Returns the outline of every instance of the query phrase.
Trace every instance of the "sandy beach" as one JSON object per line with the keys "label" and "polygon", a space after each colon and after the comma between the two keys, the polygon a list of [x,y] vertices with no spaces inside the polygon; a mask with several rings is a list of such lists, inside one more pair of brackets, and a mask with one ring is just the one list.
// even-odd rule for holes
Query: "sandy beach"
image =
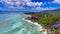
{"label": "sandy beach", "polygon": [[35,24],[35,25],[39,26],[39,31],[44,32],[42,33],[47,34],[47,29],[43,28],[42,25],[37,23],[38,22],[33,22],[30,20],[23,18],[23,20],[28,22],[29,23]]}

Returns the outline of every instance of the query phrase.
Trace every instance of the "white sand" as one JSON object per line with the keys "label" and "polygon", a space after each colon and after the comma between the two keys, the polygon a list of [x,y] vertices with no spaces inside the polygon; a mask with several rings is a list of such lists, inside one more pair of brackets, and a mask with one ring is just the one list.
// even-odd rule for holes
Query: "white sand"
{"label": "white sand", "polygon": [[39,26],[39,31],[45,30],[46,31],[42,33],[47,34],[47,30],[43,28],[42,29],[42,25],[37,23],[38,22],[33,22],[30,20],[23,18],[23,20],[36,25]]}

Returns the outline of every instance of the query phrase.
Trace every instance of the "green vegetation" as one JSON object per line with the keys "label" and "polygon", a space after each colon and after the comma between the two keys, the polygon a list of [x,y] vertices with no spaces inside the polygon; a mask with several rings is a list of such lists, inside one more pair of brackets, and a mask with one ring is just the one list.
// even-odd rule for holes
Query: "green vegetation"
{"label": "green vegetation", "polygon": [[60,34],[60,30],[52,29],[51,26],[50,26],[53,20],[57,20],[57,18],[59,22],[60,20],[60,11],[58,10],[54,10],[56,11],[48,11],[35,13],[27,13],[38,18],[39,19],[38,23],[42,25],[47,29],[50,29],[56,33],[54,34]]}

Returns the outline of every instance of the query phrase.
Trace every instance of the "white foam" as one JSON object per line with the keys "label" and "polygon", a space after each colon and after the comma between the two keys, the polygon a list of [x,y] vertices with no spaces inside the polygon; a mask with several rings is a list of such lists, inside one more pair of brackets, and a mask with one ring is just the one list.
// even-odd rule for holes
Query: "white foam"
{"label": "white foam", "polygon": [[[42,25],[37,23],[38,22],[33,22],[30,20],[23,18],[23,20],[28,22],[29,23],[35,24],[35,25],[39,26],[39,31],[42,31],[43,29]],[[45,32],[43,32],[43,34],[47,34],[47,30],[45,29],[44,28]]]}
{"label": "white foam", "polygon": [[43,30],[42,29],[42,26],[36,22],[33,22],[27,19],[25,20],[25,18],[23,18],[23,20],[27,21],[29,23],[35,24],[35,25],[39,26],[39,31]]}

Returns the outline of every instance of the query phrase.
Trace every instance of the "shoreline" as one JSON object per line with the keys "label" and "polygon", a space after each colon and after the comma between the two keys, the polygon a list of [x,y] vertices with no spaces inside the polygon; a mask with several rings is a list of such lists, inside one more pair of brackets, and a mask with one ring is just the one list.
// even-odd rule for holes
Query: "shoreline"
{"label": "shoreline", "polygon": [[[23,19],[23,20],[33,24],[39,26],[39,31],[44,32],[42,33],[47,34],[47,29],[43,28],[43,26],[42,25],[37,23],[38,22],[32,22],[31,20],[24,18]],[[31,16],[30,15],[30,17],[31,17]]]}

